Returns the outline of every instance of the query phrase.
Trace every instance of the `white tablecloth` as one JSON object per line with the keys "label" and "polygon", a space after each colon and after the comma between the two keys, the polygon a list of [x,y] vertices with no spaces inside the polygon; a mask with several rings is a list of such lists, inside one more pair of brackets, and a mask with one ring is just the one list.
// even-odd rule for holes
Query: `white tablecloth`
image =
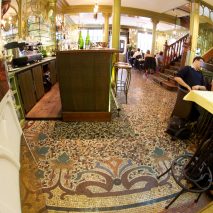
{"label": "white tablecloth", "polygon": [[184,98],[184,100],[188,101],[192,101],[196,103],[208,111],[213,114],[213,91],[205,91],[193,90],[189,92]]}

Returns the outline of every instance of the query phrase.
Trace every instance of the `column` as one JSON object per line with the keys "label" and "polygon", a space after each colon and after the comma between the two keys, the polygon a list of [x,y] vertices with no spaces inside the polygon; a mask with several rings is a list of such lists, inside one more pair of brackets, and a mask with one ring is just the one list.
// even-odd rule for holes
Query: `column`
{"label": "column", "polygon": [[52,27],[51,32],[53,35],[52,37],[54,44],[56,50],[56,4],[57,0],[49,0],[49,11],[52,10],[53,10],[52,19],[51,17]]}
{"label": "column", "polygon": [[153,26],[152,35],[152,45],[151,54],[154,55],[155,54],[155,50],[156,38],[156,34],[157,24],[160,22],[158,20],[152,19]]}
{"label": "column", "polygon": [[18,6],[18,32],[19,38],[20,38],[24,37],[22,35],[22,9],[23,11],[22,4],[22,0],[18,0],[17,2]]}
{"label": "column", "polygon": [[113,11],[113,15],[112,32],[112,48],[114,48],[118,50],[119,50],[120,31],[120,18],[121,4],[121,0],[114,0]]}
{"label": "column", "polygon": [[109,18],[111,14],[109,13],[103,13],[104,19],[104,32],[103,41],[107,43],[108,45],[109,38],[108,40],[109,34]]}
{"label": "column", "polygon": [[[2,56],[2,50],[3,46],[1,45],[3,45],[1,32],[2,32],[2,29],[0,29],[0,59]],[[1,22],[1,8],[2,0],[0,0],[0,24]]]}
{"label": "column", "polygon": [[199,11],[200,5],[199,0],[193,0],[191,4],[190,22],[190,27],[191,43],[191,49],[189,59],[189,64],[191,64],[195,56],[195,52],[197,47],[197,43],[199,28]]}

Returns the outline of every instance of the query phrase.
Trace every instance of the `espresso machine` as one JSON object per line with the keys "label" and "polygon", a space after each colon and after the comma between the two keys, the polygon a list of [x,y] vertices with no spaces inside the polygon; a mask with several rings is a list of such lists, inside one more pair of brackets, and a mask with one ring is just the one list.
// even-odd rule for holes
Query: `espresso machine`
{"label": "espresso machine", "polygon": [[12,67],[19,67],[27,65],[29,63],[34,63],[40,60],[42,60],[42,54],[37,52],[38,51],[32,50],[30,49],[28,44],[24,42],[19,43],[17,42],[10,42],[4,46],[6,51],[7,58],[9,59],[8,62],[11,63]]}

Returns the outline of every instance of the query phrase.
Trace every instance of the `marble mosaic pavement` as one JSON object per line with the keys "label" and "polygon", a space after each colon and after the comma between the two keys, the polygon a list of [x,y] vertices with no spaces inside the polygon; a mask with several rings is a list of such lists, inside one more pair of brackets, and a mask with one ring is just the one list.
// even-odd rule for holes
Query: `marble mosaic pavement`
{"label": "marble mosaic pavement", "polygon": [[[156,175],[161,173],[169,166],[172,159],[183,153],[191,151],[194,145],[189,141],[171,141],[170,137],[164,132],[172,109],[176,98],[176,93],[167,91],[159,87],[140,73],[133,70],[133,76],[129,93],[128,104],[122,104],[122,110],[119,118],[113,106],[113,117],[111,122],[102,123],[98,122],[73,122],[49,121],[30,121],[25,128],[24,132],[30,148],[39,166],[38,170],[33,175],[41,179],[43,191],[45,195],[48,212],[130,212],[138,213],[143,212],[147,213],[156,212],[194,212],[195,204],[193,202],[196,196],[192,194],[184,194],[172,205],[171,209],[165,211],[164,207],[176,194],[180,190],[169,173],[159,180],[156,179]],[[124,94],[118,94],[121,103],[124,102]]]}

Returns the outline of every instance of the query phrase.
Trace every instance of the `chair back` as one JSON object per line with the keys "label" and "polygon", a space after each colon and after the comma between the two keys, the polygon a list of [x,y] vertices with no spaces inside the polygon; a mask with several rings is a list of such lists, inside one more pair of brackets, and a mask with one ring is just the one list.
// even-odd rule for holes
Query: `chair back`
{"label": "chair back", "polygon": [[156,61],[154,57],[145,57],[144,68],[147,69],[154,69],[155,71],[156,67]]}

